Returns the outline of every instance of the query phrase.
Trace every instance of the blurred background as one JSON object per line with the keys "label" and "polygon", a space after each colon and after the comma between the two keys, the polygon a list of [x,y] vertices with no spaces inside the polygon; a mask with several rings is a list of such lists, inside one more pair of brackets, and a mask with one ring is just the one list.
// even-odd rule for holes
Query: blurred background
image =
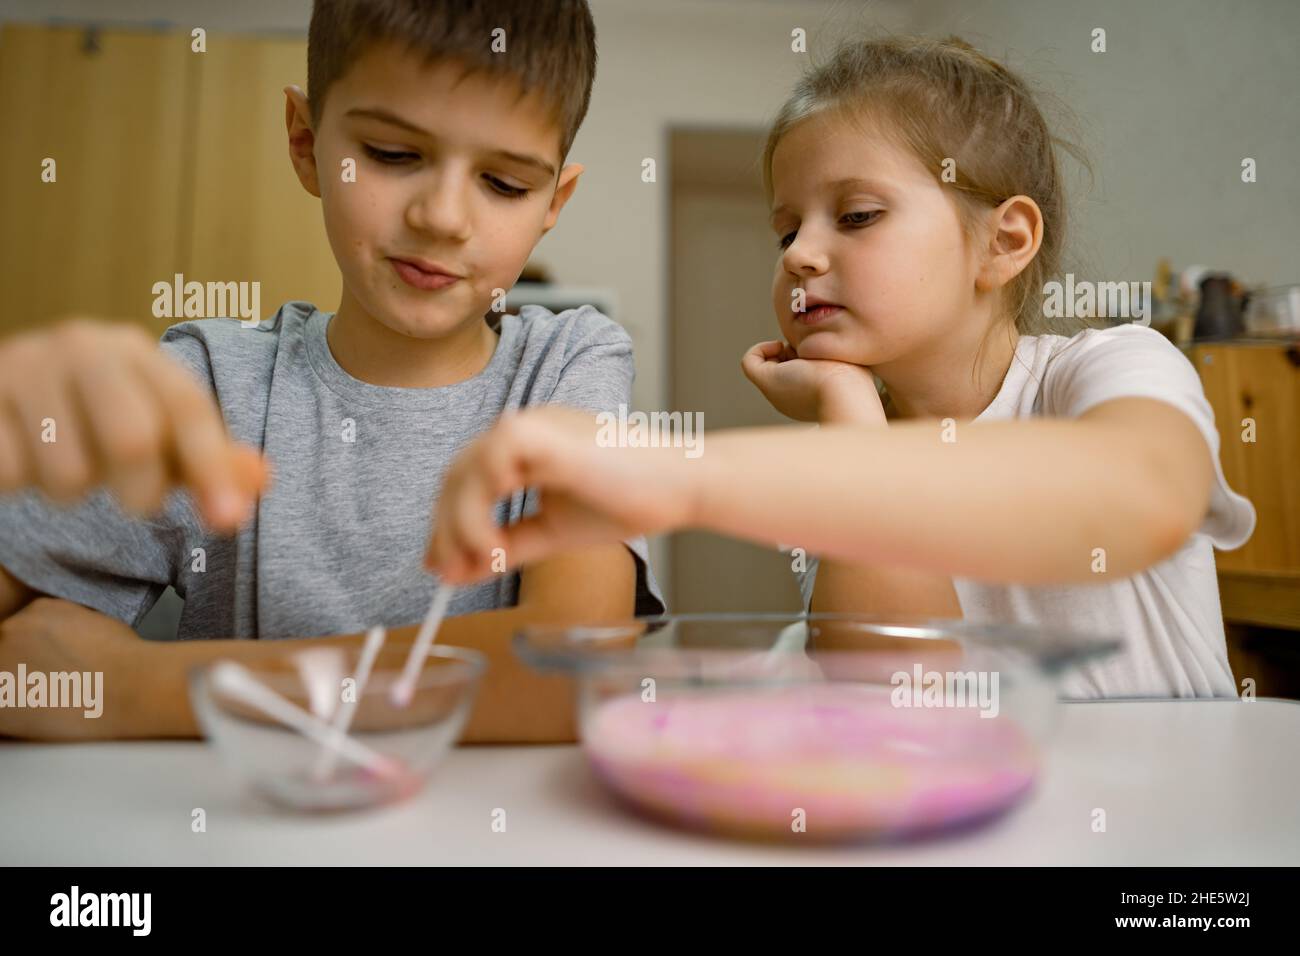
{"label": "blurred background", "polygon": [[[738,359],[750,344],[776,334],[768,293],[775,250],[760,186],[758,159],[766,126],[808,58],[791,51],[791,30],[803,27],[814,55],[852,31],[958,34],[1066,105],[1067,115],[1047,104],[1048,118],[1090,155],[1094,176],[1067,165],[1073,200],[1068,272],[1098,281],[1153,281],[1156,323],[1195,363],[1219,421],[1227,479],[1256,504],[1260,521],[1253,539],[1239,551],[1216,554],[1235,669],[1271,675],[1258,692],[1295,695],[1300,654],[1300,178],[1297,174],[1300,5],[1292,0],[1100,2],[977,0],[800,0],[591,0],[601,56],[590,110],[570,157],[588,168],[558,227],[541,242],[511,306],[531,301],[557,309],[592,301],[629,330],[637,350],[636,407],[703,412],[706,429],[783,422],[741,376]],[[264,314],[293,298],[335,308],[340,285],[314,200],[299,187],[287,162],[281,88],[304,83],[308,0],[0,0],[0,293],[0,335],[72,311],[136,320],[160,332],[169,321],[152,318],[152,283],[173,277],[260,281]],[[656,567],[674,610],[791,610],[800,605],[787,554],[689,532],[653,542]],[[44,189],[37,172],[44,156],[58,157],[60,189]],[[1254,445],[1233,440],[1247,415],[1264,424]],[[208,31],[206,53],[192,55],[188,36],[196,26]],[[1243,159],[1256,161],[1256,181],[1242,182]],[[1106,30],[1106,52],[1092,50],[1096,28]],[[656,181],[641,180],[646,158],[655,159]]]}

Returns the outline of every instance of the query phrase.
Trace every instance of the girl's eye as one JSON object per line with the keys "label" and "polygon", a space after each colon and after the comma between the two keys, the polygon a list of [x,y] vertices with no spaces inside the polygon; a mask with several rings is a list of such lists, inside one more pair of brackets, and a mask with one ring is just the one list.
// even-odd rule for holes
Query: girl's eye
{"label": "girl's eye", "polygon": [[418,154],[413,152],[381,150],[368,144],[363,144],[364,152],[372,159],[383,164],[399,165],[420,158]]}
{"label": "girl's eye", "polygon": [[512,186],[493,176],[489,175],[485,175],[485,179],[489,182],[493,189],[505,197],[519,199],[523,198],[531,191],[527,188]]}
{"label": "girl's eye", "polygon": [[881,214],[881,210],[869,210],[867,211],[857,211],[848,213],[841,217],[841,222],[853,226],[864,226],[874,222],[877,217]]}
{"label": "girl's eye", "polygon": [[794,241],[796,234],[795,232],[790,232],[780,238],[779,243],[779,249],[785,249]]}

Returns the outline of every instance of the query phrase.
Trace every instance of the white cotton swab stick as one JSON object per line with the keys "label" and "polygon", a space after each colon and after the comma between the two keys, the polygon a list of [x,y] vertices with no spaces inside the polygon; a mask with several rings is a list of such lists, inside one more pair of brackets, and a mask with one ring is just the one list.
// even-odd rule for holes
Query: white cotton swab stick
{"label": "white cotton swab stick", "polygon": [[[354,693],[351,700],[344,701],[335,713],[330,727],[336,738],[345,738],[369,678],[375,661],[385,641],[386,631],[383,626],[375,626],[368,631],[363,645],[355,677]],[[318,780],[324,780],[334,772],[338,759],[337,747],[323,747],[312,775]]]}
{"label": "white cotton swab stick", "polygon": [[447,610],[453,589],[445,585],[439,584],[407,659],[403,670],[399,678],[390,689],[391,702],[398,707],[406,707],[410,702],[420,670],[436,637],[436,633]]}
{"label": "white cotton swab stick", "polygon": [[339,690],[343,674],[344,658],[341,649],[334,647],[318,647],[299,652],[297,659],[300,673],[307,693],[309,713],[320,719],[329,720],[336,715],[339,707]]}
{"label": "white cotton swab stick", "polygon": [[331,727],[287,700],[257,680],[244,666],[232,661],[222,661],[214,666],[211,676],[212,684],[222,692],[260,710],[323,746],[335,748],[342,757],[378,773],[391,776],[401,769],[396,762],[345,736],[337,739]]}

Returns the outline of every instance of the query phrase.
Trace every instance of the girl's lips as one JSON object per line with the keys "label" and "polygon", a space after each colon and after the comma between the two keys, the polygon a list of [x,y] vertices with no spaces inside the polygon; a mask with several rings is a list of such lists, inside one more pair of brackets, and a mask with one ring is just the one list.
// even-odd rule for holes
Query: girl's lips
{"label": "girl's lips", "polygon": [[398,259],[390,259],[396,272],[402,280],[412,287],[425,291],[431,291],[445,288],[458,281],[460,277],[442,273],[428,272],[409,262]]}
{"label": "girl's lips", "polygon": [[794,314],[797,322],[806,325],[815,325],[827,320],[843,311],[842,306],[826,304],[812,307],[803,312]]}

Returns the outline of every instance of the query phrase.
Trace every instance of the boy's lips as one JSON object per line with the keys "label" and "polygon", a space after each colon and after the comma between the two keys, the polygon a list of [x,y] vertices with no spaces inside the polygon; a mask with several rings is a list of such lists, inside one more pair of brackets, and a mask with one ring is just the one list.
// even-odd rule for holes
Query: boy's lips
{"label": "boy's lips", "polygon": [[460,280],[461,276],[438,264],[420,259],[388,257],[400,278],[409,285],[420,290],[429,291],[445,288]]}

